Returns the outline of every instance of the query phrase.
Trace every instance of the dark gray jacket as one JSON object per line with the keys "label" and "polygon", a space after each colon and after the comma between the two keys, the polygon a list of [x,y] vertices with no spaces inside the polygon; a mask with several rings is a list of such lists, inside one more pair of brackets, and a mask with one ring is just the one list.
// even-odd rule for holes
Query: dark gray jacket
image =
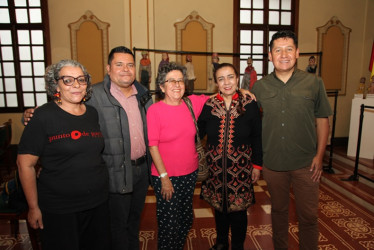
{"label": "dark gray jacket", "polygon": [[[131,159],[131,147],[128,120],[127,114],[120,104],[110,93],[110,86],[111,82],[109,76],[106,75],[103,82],[93,85],[93,92],[92,96],[87,102],[87,104],[95,107],[99,115],[100,128],[104,138],[105,146],[102,156],[109,170],[109,191],[112,193],[118,193],[122,194],[131,192],[133,191],[133,187]],[[150,155],[148,149],[147,124],[146,121],[146,111],[152,103],[151,95],[147,89],[135,81],[134,84],[138,92],[136,96],[143,123],[145,143],[148,157],[148,167],[150,170]]]}

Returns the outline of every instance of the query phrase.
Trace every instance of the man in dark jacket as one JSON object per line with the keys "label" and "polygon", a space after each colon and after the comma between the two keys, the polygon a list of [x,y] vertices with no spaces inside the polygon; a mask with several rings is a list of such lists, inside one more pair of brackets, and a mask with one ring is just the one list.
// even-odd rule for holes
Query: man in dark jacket
{"label": "man in dark jacket", "polygon": [[[146,121],[146,111],[152,103],[151,95],[146,88],[142,86],[135,80],[136,74],[134,55],[130,49],[120,46],[112,49],[108,57],[107,74],[103,81],[93,86],[93,95],[86,103],[96,108],[98,112],[100,126],[105,142],[105,148],[102,155],[109,172],[109,203],[111,222],[112,250],[139,249],[139,229],[141,216],[149,183],[149,173],[150,159],[148,151],[148,145]],[[29,120],[34,110],[27,110],[24,115],[25,121]]]}
{"label": "man in dark jacket", "polygon": [[136,74],[134,56],[128,48],[120,46],[112,49],[108,57],[107,74],[102,82],[93,86],[93,94],[87,104],[94,106],[98,110],[100,127],[105,141],[103,156],[109,171],[110,187],[109,205],[110,209],[112,236],[112,249],[139,249],[139,229],[141,213],[143,209],[146,195],[149,184],[149,163],[147,155],[148,146],[146,122],[146,110],[153,103],[149,91],[135,80]]}

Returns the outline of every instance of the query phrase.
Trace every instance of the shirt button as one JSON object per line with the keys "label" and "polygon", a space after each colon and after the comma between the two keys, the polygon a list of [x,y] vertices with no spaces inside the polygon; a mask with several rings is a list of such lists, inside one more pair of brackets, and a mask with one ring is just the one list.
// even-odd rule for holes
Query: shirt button
{"label": "shirt button", "polygon": [[285,139],[286,138],[282,136],[281,139]]}
{"label": "shirt button", "polygon": [[285,113],[285,111],[283,110],[280,112]]}
{"label": "shirt button", "polygon": [[284,126],[284,123],[282,123],[282,126]]}

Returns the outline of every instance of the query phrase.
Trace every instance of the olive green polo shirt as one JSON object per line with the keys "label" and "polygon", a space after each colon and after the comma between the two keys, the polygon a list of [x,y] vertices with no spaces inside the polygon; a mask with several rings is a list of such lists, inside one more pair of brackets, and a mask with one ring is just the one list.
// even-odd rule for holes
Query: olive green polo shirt
{"label": "olive green polo shirt", "polygon": [[252,90],[256,97],[259,105],[263,110],[262,131],[263,151],[264,157],[263,161],[265,167],[277,171],[286,171],[299,169],[310,165],[317,151],[317,139],[315,118],[324,118],[332,115],[332,111],[327,96],[322,79],[316,76],[297,69],[296,68],[290,79],[285,83],[278,79],[274,72],[256,82]]}

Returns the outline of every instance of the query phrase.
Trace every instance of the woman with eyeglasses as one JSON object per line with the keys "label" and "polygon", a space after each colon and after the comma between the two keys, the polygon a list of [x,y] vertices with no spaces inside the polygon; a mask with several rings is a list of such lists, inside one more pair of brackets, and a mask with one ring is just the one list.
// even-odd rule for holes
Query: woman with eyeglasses
{"label": "woman with eyeglasses", "polygon": [[[29,206],[28,221],[33,228],[40,229],[42,250],[89,249],[105,250],[110,246],[109,229],[109,220],[107,200],[108,196],[108,171],[100,155],[104,147],[104,142],[98,122],[98,113],[93,107],[85,105],[84,101],[90,97],[92,89],[89,75],[84,66],[74,60],[63,60],[46,68],[45,85],[48,96],[53,100],[36,109],[32,119],[25,128],[18,147],[17,163],[22,186]],[[42,166],[42,170],[36,179],[35,166],[39,159]]]}
{"label": "woman with eyeglasses", "polygon": [[[193,219],[192,202],[193,194],[196,182],[198,165],[198,156],[195,147],[195,143],[196,129],[193,120],[192,115],[189,110],[183,99],[185,95],[187,86],[186,68],[178,64],[172,62],[161,67],[156,80],[160,101],[150,106],[147,113],[147,122],[149,145],[150,151],[153,161],[151,168],[154,190],[156,196],[157,202],[158,242],[158,249],[183,249],[187,235],[192,225]],[[196,118],[198,117],[204,104],[209,97],[205,95],[190,95],[188,98],[190,99]]]}
{"label": "woman with eyeglasses", "polygon": [[262,162],[261,119],[259,109],[256,102],[252,98],[245,96],[238,89],[239,75],[233,64],[224,63],[217,66],[214,76],[219,92],[215,97],[207,101],[202,110],[198,123],[200,138],[207,136],[206,148],[207,148],[206,158],[209,169],[209,178],[201,184],[201,195],[215,210],[215,217],[217,237],[216,243],[210,250],[229,250],[229,231],[231,227],[231,250],[243,250],[247,227],[247,210],[254,202],[253,184],[259,179]]}

